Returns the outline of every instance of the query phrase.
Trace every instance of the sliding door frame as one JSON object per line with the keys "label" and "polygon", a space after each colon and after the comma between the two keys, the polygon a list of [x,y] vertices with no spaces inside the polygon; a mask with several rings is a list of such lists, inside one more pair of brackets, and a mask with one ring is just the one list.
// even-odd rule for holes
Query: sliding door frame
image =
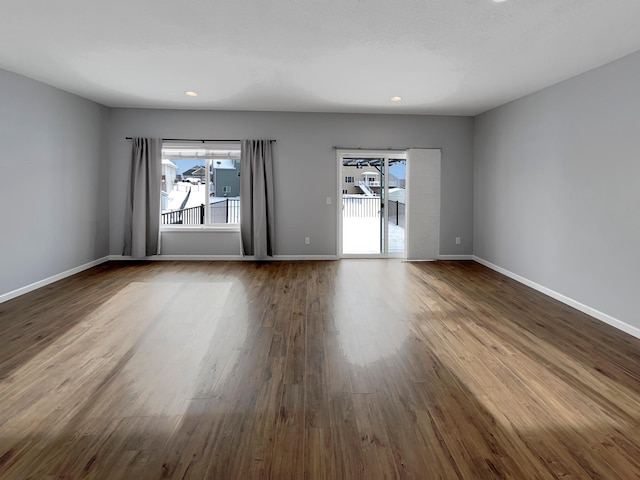
{"label": "sliding door frame", "polygon": [[[389,253],[388,197],[389,159],[396,159],[400,158],[405,159],[407,154],[406,150],[346,149],[336,149],[337,179],[337,186],[336,217],[338,222],[337,235],[337,254],[338,258],[406,258],[406,227],[405,230],[405,245],[404,252],[399,252]],[[381,191],[381,207],[383,210],[383,227],[382,231],[384,247],[380,253],[372,254],[347,254],[343,253],[343,205],[342,192],[343,180],[342,176],[343,158],[346,156],[355,156],[363,158],[383,158],[384,174],[384,196]],[[408,222],[408,218],[405,218],[405,222]],[[382,204],[384,198],[384,206]]]}

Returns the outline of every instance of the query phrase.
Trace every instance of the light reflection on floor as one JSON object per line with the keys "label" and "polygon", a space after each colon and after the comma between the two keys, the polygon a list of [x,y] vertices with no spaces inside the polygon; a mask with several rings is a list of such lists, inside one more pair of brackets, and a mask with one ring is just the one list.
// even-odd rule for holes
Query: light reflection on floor
{"label": "light reflection on floor", "polygon": [[[156,415],[169,416],[184,414],[191,398],[200,386],[201,366],[215,342],[219,330],[227,330],[226,325],[220,325],[224,307],[232,288],[232,282],[192,282],[186,285],[176,282],[132,282],[30,360],[12,373],[11,380],[0,383],[0,395],[15,399],[0,415],[0,423],[4,433],[33,433],[34,424],[49,435],[59,433],[65,429],[65,422],[58,421],[60,416],[70,419],[92,418],[104,405],[94,404],[90,397],[84,402],[70,400],[78,389],[93,390],[111,402],[110,410],[123,417]],[[234,330],[235,338],[242,338],[247,332],[247,322],[237,321]],[[216,383],[224,382],[224,372],[216,372]]]}

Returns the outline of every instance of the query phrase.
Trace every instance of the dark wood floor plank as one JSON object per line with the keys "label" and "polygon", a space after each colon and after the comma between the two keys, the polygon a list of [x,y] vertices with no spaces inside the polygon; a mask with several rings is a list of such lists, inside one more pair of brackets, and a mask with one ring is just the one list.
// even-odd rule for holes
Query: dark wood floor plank
{"label": "dark wood floor plank", "polygon": [[340,478],[344,478],[343,472],[336,472],[335,460],[333,455],[335,447],[331,432],[327,429],[310,427],[305,429],[305,462],[304,476],[305,480],[328,480]]}
{"label": "dark wood floor plank", "polygon": [[362,453],[362,478],[379,479],[390,479],[398,477],[398,473],[382,415],[377,404],[377,394],[355,394],[351,396],[353,403],[353,410],[356,422]]}
{"label": "dark wood floor plank", "polygon": [[271,469],[271,479],[300,479],[304,477],[305,462],[305,441],[304,408],[304,389],[302,384],[288,384],[284,385],[275,428],[276,439],[273,451],[273,463]]}
{"label": "dark wood floor plank", "polygon": [[328,391],[328,385],[325,359],[326,353],[324,334],[322,327],[322,313],[308,313],[305,329],[306,335],[306,342],[305,392],[305,427],[322,428],[329,428]]}

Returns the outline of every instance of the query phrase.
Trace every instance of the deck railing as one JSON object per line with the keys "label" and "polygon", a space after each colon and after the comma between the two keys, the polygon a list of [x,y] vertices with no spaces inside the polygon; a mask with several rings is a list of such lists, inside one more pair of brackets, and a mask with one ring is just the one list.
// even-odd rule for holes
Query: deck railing
{"label": "deck railing", "polygon": [[[344,217],[378,217],[380,213],[380,197],[354,196],[350,197],[346,196],[342,200]],[[161,225],[190,225],[205,224],[206,205],[202,205],[163,213],[161,217]],[[240,199],[225,199],[210,203],[210,223],[219,224],[230,224],[239,223],[240,209]],[[402,227],[405,227],[405,204],[397,201],[389,200],[389,222]]]}
{"label": "deck railing", "polygon": [[378,217],[380,212],[380,197],[356,196],[343,196],[343,217]]}
{"label": "deck railing", "polygon": [[[343,196],[342,202],[343,206],[343,217],[379,217],[381,209],[381,201],[380,197],[357,196]],[[399,201],[389,200],[389,210],[388,221],[396,225],[403,227],[405,226],[405,204]]]}
{"label": "deck railing", "polygon": [[231,199],[227,198],[216,202],[210,203],[210,207],[211,223],[220,223],[235,224],[239,223],[240,215],[240,199]]}
{"label": "deck railing", "polygon": [[389,209],[388,216],[388,221],[403,228],[405,227],[405,215],[406,205],[400,201],[388,200]]}
{"label": "deck railing", "polygon": [[[240,199],[226,199],[209,203],[210,217],[210,223],[223,224],[230,224],[239,223],[240,209]],[[205,205],[201,204],[200,206],[191,207],[164,213],[161,214],[161,225],[196,225],[205,223],[206,212]]]}

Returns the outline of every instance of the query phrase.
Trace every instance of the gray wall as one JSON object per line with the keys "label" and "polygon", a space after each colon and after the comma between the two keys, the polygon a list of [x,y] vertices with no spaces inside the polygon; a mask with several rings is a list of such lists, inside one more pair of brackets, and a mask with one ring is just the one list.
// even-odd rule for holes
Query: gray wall
{"label": "gray wall", "polygon": [[0,169],[2,210],[0,244],[0,295],[14,290],[108,255],[108,171],[103,140],[106,130],[108,112],[105,107],[38,82],[0,69]]}
{"label": "gray wall", "polygon": [[[337,167],[335,152],[332,146],[403,147],[442,147],[442,199],[441,254],[472,254],[473,176],[473,120],[468,117],[449,117],[254,112],[222,112],[138,109],[112,109],[110,117],[109,151],[111,200],[110,209],[110,250],[112,254],[121,254],[130,144],[126,136],[144,136],[170,138],[209,138],[218,139],[269,138],[278,140],[274,147],[275,166],[274,177],[276,192],[276,255],[336,255],[337,221],[336,217]],[[239,238],[229,238],[230,234],[213,232],[163,235],[163,254],[230,255],[239,254]],[[455,236],[462,236],[462,245],[455,245]],[[305,236],[311,237],[311,245],[304,245]],[[326,197],[332,197],[332,205],[326,205]]]}
{"label": "gray wall", "polygon": [[640,52],[632,55],[481,115],[475,121],[475,181],[474,254],[479,257],[636,327],[640,327],[640,154],[640,98],[638,87],[640,76]]}

